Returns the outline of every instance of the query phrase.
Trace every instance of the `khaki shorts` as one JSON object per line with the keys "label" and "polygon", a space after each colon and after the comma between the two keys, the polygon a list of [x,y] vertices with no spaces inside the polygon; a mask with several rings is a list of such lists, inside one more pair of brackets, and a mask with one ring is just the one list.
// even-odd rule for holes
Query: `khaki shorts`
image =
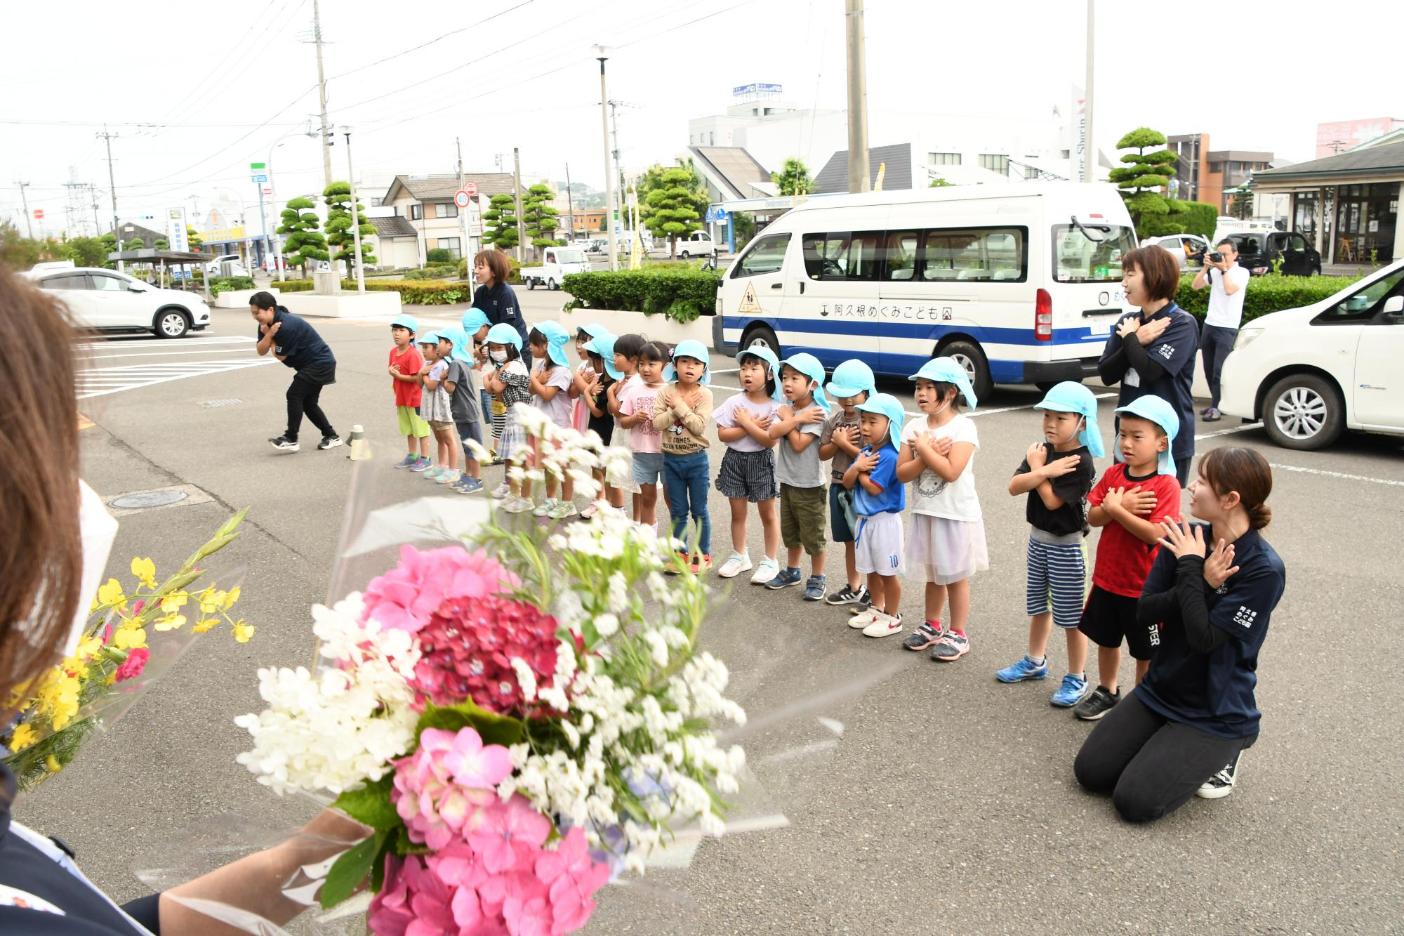
{"label": "khaki shorts", "polygon": [[801,545],[808,555],[815,556],[825,551],[826,544],[824,532],[827,506],[827,489],[823,486],[804,488],[781,483],[779,508],[782,540],[787,549]]}
{"label": "khaki shorts", "polygon": [[455,424],[452,420],[446,421],[435,421],[431,420],[428,424],[431,429],[436,432],[455,429]]}
{"label": "khaki shorts", "polygon": [[430,426],[419,415],[416,407],[406,406],[396,406],[399,429],[399,434],[406,437],[425,438],[430,435]]}

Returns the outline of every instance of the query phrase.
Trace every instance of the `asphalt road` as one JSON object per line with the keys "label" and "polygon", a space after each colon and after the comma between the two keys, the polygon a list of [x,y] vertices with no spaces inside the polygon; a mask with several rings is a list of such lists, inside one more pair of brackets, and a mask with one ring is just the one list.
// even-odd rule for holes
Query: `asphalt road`
{"label": "asphalt road", "polygon": [[[1070,763],[1089,726],[1048,705],[1062,649],[1053,644],[1054,677],[1044,684],[1000,685],[992,673],[1023,653],[1023,503],[1005,493],[1006,480],[1039,430],[1033,389],[1001,389],[976,412],[982,443],[974,463],[993,567],[973,580],[972,653],[952,666],[902,651],[897,638],[870,640],[847,627],[843,611],[715,578],[713,616],[703,642],[733,668],[733,693],[751,713],[743,736],[754,775],[734,818],[751,828],[682,852],[679,867],[604,893],[591,933],[1401,933],[1404,809],[1399,795],[1401,690],[1392,636],[1404,607],[1397,534],[1404,521],[1404,461],[1399,440],[1350,436],[1328,453],[1298,453],[1272,447],[1260,430],[1217,423],[1198,444],[1257,447],[1275,467],[1274,522],[1266,533],[1288,565],[1288,586],[1259,663],[1263,735],[1243,761],[1239,788],[1224,801],[1196,801],[1153,827],[1120,823],[1107,800],[1080,792]],[[145,893],[133,870],[208,866],[224,854],[209,849],[265,840],[314,808],[310,802],[276,799],[233,761],[246,739],[231,719],[257,708],[256,668],[311,662],[314,647],[307,608],[326,595],[352,471],[344,449],[280,456],[265,441],[280,432],[288,371],[277,365],[224,369],[253,355],[248,315],[218,309],[212,333],[175,343],[112,340],[89,351],[95,369],[151,364],[169,367],[91,375],[85,400],[84,477],[104,496],[181,484],[194,485],[209,501],[124,515],[110,568],[117,575],[136,554],[169,569],[239,506],[252,507],[246,536],[223,554],[212,571],[228,584],[243,574],[242,614],[260,628],[248,646],[219,634],[207,635],[124,719],[91,743],[71,768],[19,803],[18,818],[73,844],[87,873],[117,896]],[[383,466],[399,449],[383,362],[389,342],[384,323],[316,322],[339,357],[338,383],[324,394],[324,406],[341,433],[362,422]],[[429,482],[379,469],[373,496],[385,502],[422,496]],[[562,295],[521,292],[530,319],[548,317]],[[725,502],[714,494],[715,554],[729,546]],[[903,598],[908,620],[920,620],[921,587],[912,581]],[[718,397],[735,385],[729,361],[716,360]],[[827,570],[842,577],[842,553],[831,550]],[[752,554],[760,552],[759,526],[751,523]],[[884,386],[911,402],[908,384]],[[428,319],[453,312],[418,309]]]}

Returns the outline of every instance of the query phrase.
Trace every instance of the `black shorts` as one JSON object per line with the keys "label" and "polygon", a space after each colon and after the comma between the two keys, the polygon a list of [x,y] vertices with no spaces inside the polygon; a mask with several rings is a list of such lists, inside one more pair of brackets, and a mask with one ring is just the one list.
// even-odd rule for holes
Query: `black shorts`
{"label": "black shorts", "polygon": [[1119,648],[1124,640],[1132,657],[1141,661],[1150,660],[1154,655],[1158,641],[1153,645],[1149,632],[1143,632],[1136,620],[1136,611],[1139,599],[1113,594],[1093,585],[1085,605],[1078,628],[1093,642],[1102,647]]}

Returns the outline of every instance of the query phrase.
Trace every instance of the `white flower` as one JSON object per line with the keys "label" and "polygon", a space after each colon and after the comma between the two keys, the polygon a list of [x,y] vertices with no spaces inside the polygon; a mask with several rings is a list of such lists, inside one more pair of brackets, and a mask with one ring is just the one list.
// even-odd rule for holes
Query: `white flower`
{"label": "white flower", "polygon": [[618,632],[620,624],[618,617],[613,612],[596,616],[594,619],[594,625],[597,632],[602,638],[607,638]]}
{"label": "white flower", "polygon": [[524,701],[531,701],[537,697],[537,684],[534,672],[526,661],[518,657],[511,657],[509,662],[516,676]]}

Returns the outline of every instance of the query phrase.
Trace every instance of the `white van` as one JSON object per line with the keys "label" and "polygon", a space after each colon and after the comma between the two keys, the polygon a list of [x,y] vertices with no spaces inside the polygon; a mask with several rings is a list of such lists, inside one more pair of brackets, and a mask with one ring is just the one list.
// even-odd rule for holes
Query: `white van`
{"label": "white van", "polygon": [[986,396],[994,383],[1034,383],[1042,386],[1092,376],[1111,327],[1125,309],[1120,258],[1137,244],[1134,229],[1117,189],[1109,184],[1049,183],[968,186],[810,198],[766,227],[729,267],[718,292],[712,339],[717,350],[730,355],[742,347],[764,343],[781,356],[807,350],[829,368],[850,357],[861,358],[880,374],[908,376],[933,356],[952,356],[970,373],[977,396]]}

